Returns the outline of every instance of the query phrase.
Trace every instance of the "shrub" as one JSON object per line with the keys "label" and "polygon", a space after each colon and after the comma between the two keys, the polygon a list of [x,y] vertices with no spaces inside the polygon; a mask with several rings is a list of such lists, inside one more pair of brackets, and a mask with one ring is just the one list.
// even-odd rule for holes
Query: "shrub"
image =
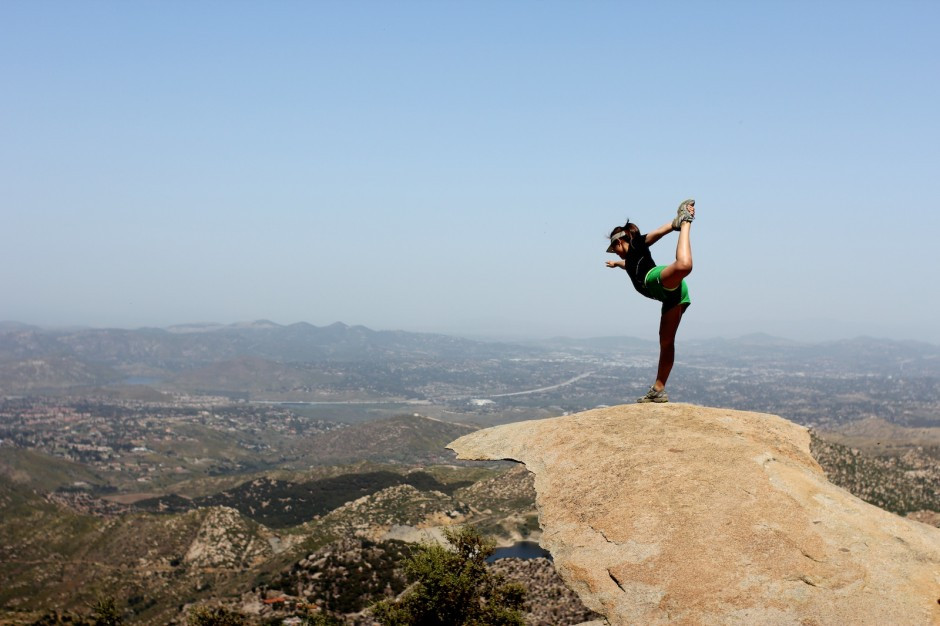
{"label": "shrub", "polygon": [[123,619],[116,606],[114,599],[110,597],[104,597],[98,599],[92,607],[91,617],[93,626],[121,626],[123,623]]}
{"label": "shrub", "polygon": [[450,547],[433,544],[423,545],[416,550],[406,563],[405,570],[409,580],[414,582],[413,586],[401,599],[381,601],[372,607],[373,616],[384,626],[402,626],[419,624],[423,626],[524,626],[521,610],[525,601],[525,589],[517,583],[506,583],[503,577],[487,568],[486,559],[494,550],[494,543],[486,539],[473,527],[465,526],[443,531]]}

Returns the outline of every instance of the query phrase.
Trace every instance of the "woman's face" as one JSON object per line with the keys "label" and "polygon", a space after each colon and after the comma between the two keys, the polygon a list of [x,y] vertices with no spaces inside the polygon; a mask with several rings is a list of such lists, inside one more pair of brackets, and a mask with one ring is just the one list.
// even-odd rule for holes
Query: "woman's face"
{"label": "woman's face", "polygon": [[613,249],[614,253],[623,258],[625,257],[629,248],[629,245],[625,238],[622,238],[615,241]]}

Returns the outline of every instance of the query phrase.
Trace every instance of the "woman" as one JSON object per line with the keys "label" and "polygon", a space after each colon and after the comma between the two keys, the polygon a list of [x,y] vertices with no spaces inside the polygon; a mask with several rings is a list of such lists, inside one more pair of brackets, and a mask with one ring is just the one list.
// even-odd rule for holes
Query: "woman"
{"label": "woman", "polygon": [[[638,227],[630,222],[611,231],[608,252],[617,254],[621,260],[606,262],[607,267],[625,269],[636,290],[643,295],[661,302],[662,308],[659,333],[660,339],[660,355],[656,381],[638,402],[669,402],[665,386],[673,365],[675,353],[674,340],[682,315],[691,302],[689,298],[687,285],[683,279],[692,272],[692,257],[690,243],[690,231],[695,212],[695,199],[687,199],[680,204],[674,220],[644,235],[640,234]],[[679,231],[675,262],[667,266],[656,266],[652,259],[649,247],[671,231]]]}

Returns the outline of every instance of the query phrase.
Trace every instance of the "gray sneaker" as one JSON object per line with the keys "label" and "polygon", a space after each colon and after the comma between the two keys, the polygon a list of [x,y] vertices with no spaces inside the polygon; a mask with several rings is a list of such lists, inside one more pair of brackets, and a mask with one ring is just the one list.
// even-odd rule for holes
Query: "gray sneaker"
{"label": "gray sneaker", "polygon": [[680,203],[677,212],[677,216],[672,223],[672,230],[679,231],[681,223],[687,221],[691,223],[694,219],[694,218],[688,210],[690,206],[694,206],[695,200],[691,198]]}
{"label": "gray sneaker", "polygon": [[668,402],[668,395],[664,389],[658,391],[654,389],[654,386],[651,386],[647,393],[643,396],[637,399],[637,403],[663,403]]}

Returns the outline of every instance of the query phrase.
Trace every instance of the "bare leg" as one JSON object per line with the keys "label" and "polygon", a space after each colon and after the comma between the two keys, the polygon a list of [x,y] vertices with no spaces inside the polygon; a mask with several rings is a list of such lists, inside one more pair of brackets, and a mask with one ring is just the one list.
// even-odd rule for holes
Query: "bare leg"
{"label": "bare leg", "polygon": [[690,236],[691,222],[683,222],[680,226],[679,236],[676,253],[676,261],[662,270],[661,276],[661,280],[664,287],[668,289],[673,289],[679,287],[683,279],[691,273],[693,267],[690,240]]}
{"label": "bare leg", "polygon": [[657,378],[653,386],[656,391],[664,389],[674,363],[675,351],[675,338],[685,307],[681,304],[671,308],[662,314],[659,332],[660,342],[660,353]]}

